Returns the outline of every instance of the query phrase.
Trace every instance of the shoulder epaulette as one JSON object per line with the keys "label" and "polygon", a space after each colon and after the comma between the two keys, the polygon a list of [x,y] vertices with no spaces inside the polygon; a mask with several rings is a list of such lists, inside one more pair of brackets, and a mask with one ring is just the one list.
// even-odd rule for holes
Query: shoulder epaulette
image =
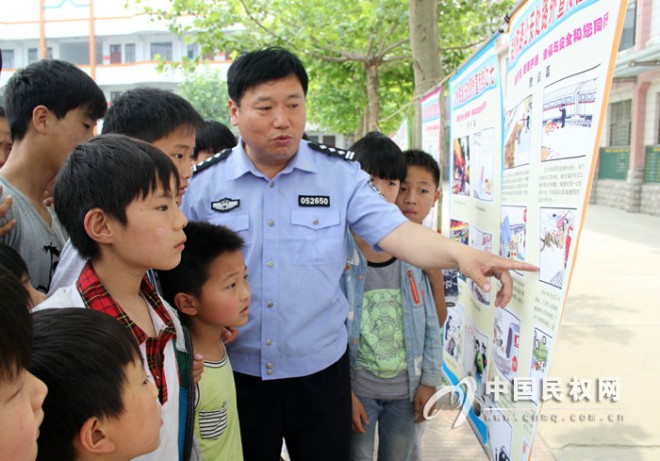
{"label": "shoulder epaulette", "polygon": [[203,161],[193,166],[193,176],[198,173],[219,162],[227,158],[232,151],[232,148],[227,148]]}
{"label": "shoulder epaulette", "polygon": [[342,158],[345,160],[354,160],[355,153],[351,151],[338,148],[310,142],[309,147],[314,150],[325,153],[330,156]]}

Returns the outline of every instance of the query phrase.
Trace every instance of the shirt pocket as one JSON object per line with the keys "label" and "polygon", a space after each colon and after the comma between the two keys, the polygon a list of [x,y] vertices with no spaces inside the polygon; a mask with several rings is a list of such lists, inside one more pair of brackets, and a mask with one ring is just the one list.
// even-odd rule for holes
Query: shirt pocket
{"label": "shirt pocket", "polygon": [[296,209],[291,213],[292,243],[293,252],[292,258],[293,264],[306,265],[318,265],[342,262],[345,258],[344,244],[345,228],[342,223],[338,212],[334,210]]}
{"label": "shirt pocket", "polygon": [[199,414],[200,437],[204,440],[214,440],[219,438],[226,430],[228,421],[227,408],[226,401],[225,404],[221,409],[210,411],[200,411]]}
{"label": "shirt pocket", "polygon": [[210,220],[211,223],[217,225],[223,225],[240,234],[248,232],[250,227],[249,225],[250,221],[249,217],[249,213],[234,213],[224,214],[216,213]]}

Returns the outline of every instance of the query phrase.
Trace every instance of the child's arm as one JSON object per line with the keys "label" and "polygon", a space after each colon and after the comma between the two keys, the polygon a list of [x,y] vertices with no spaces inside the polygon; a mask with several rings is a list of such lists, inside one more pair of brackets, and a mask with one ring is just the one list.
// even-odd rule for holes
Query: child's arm
{"label": "child's arm", "polygon": [[442,270],[435,270],[433,271],[425,271],[428,277],[430,283],[432,294],[434,299],[436,312],[440,329],[443,327],[447,314],[447,307],[445,297],[445,291],[444,278]]}
{"label": "child's arm", "polygon": [[352,428],[354,432],[359,433],[365,433],[362,423],[367,424],[369,423],[367,414],[365,408],[361,402],[353,392],[351,392],[352,398]]}

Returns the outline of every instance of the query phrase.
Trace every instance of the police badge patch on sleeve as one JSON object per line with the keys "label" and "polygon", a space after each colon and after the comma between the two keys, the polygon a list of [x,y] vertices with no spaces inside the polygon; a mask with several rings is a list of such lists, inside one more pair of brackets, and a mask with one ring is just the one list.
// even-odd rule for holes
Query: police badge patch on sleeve
{"label": "police badge patch on sleeve", "polygon": [[240,206],[240,200],[236,199],[226,198],[226,197],[218,201],[212,202],[211,205],[212,209],[219,212],[227,212],[232,210]]}

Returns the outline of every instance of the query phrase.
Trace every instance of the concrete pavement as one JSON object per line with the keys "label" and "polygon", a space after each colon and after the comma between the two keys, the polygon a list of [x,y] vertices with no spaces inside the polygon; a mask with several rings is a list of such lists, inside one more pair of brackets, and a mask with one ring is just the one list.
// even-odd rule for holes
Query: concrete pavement
{"label": "concrete pavement", "polygon": [[[549,377],[561,379],[566,390],[572,378],[593,380],[596,387],[598,378],[619,378],[619,401],[574,402],[568,397],[559,402],[545,402],[541,415],[556,415],[555,420],[540,423],[531,459],[535,461],[566,461],[601,460],[652,461],[660,458],[660,354],[660,217],[632,213],[597,205],[589,205],[587,212],[562,322],[555,347]],[[451,430],[456,411],[445,409],[442,415],[428,424],[422,440],[423,461],[458,460],[487,460],[468,424]]]}

